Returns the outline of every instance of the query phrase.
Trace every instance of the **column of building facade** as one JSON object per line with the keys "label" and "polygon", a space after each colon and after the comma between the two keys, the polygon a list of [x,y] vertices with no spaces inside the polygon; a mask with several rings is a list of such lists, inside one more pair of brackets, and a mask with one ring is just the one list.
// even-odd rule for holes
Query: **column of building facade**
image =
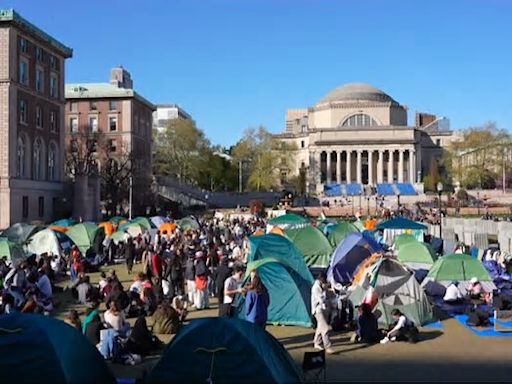
{"label": "column of building facade", "polygon": [[334,152],[336,153],[336,179],[337,183],[341,183],[341,152],[339,151]]}
{"label": "column of building facade", "polygon": [[368,153],[368,184],[373,184],[373,150],[369,150]]}
{"label": "column of building facade", "polygon": [[357,150],[357,162],[356,169],[357,179],[357,183],[361,184],[362,182],[362,152],[361,150]]}
{"label": "column of building facade", "polygon": [[398,173],[398,182],[402,183],[404,180],[403,181],[404,167],[404,150],[399,150],[399,154]]}
{"label": "column of building facade", "polygon": [[331,152],[327,151],[326,154],[326,182],[327,184],[331,183],[331,179],[332,175],[331,170]]}
{"label": "column of building facade", "polygon": [[389,153],[388,166],[388,175],[387,179],[388,183],[392,183],[394,181],[393,178],[393,171],[394,151],[390,150],[387,152]]}
{"label": "column of building facade", "polygon": [[348,150],[346,152],[346,159],[347,157],[346,166],[346,181],[347,183],[351,183],[352,180],[351,175],[351,152],[352,151]]}
{"label": "column of building facade", "polygon": [[383,183],[384,167],[384,152],[383,150],[379,150],[378,153],[379,154],[377,168],[377,182],[379,183]]}
{"label": "column of building facade", "polygon": [[414,183],[416,182],[416,160],[415,151],[413,150],[409,150],[409,182]]}

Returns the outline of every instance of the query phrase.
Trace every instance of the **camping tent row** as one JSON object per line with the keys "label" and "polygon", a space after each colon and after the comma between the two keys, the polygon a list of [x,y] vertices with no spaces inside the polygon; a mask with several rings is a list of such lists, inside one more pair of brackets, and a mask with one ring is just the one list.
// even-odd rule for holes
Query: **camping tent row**
{"label": "camping tent row", "polygon": [[[263,329],[251,323],[235,319],[221,318],[204,318],[194,320],[182,328],[165,349],[160,359],[144,380],[147,383],[188,382],[196,383],[215,382],[242,382],[248,379],[255,382],[286,383],[302,382],[302,376],[293,360],[281,344],[271,335]],[[0,316],[0,370],[4,382],[37,383],[41,381],[55,383],[117,383],[115,378],[97,349],[75,328],[58,319],[40,315],[15,313]]]}

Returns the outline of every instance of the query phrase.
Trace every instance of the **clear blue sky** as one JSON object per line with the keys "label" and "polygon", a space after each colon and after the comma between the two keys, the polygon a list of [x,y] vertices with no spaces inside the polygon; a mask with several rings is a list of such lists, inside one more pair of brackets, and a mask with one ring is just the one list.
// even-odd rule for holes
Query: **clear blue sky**
{"label": "clear blue sky", "polygon": [[155,103],[178,103],[190,112],[214,143],[230,145],[240,138],[246,128],[263,124],[275,133],[284,130],[285,109],[311,106],[332,88],[347,82],[369,82],[409,107],[409,121],[413,119],[414,110],[426,111],[449,117],[453,128],[462,128],[492,120],[504,128],[512,129],[512,0],[441,0],[437,1],[383,0],[332,1],[324,0],[72,0],[2,0],[1,8],[13,7],[26,18],[74,49],[74,57],[67,61],[67,82],[91,82],[108,81],[110,67],[121,64],[130,70],[137,91]]}

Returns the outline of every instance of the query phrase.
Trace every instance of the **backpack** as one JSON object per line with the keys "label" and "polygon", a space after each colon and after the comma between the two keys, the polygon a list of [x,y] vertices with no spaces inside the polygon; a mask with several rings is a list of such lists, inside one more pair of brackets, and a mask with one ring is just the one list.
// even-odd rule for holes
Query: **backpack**
{"label": "backpack", "polygon": [[207,273],[207,269],[205,261],[201,259],[202,260],[198,260],[196,265],[195,268],[195,275],[198,276],[206,275]]}

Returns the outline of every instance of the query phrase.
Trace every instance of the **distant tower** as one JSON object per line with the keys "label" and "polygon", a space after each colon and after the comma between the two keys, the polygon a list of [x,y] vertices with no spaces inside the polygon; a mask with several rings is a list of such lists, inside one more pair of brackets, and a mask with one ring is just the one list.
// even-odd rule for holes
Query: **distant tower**
{"label": "distant tower", "polygon": [[133,89],[133,81],[132,81],[130,73],[125,69],[121,66],[117,66],[119,67],[112,68],[111,71],[111,75],[110,84],[119,87],[117,88]]}

